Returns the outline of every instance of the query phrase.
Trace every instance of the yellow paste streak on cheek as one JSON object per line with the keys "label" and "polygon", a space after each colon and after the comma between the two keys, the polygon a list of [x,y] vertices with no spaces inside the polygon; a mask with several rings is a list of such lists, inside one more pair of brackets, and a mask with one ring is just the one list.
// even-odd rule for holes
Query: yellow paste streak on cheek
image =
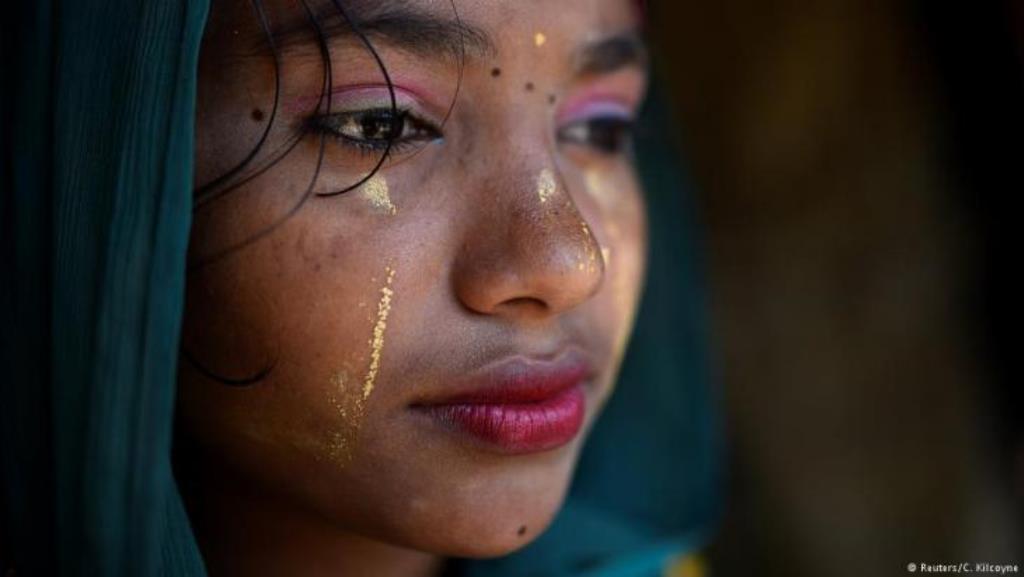
{"label": "yellow paste streak on cheek", "polygon": [[327,448],[331,457],[345,465],[352,459],[354,448],[365,412],[367,401],[375,386],[376,379],[380,371],[388,318],[390,314],[394,292],[392,288],[395,271],[392,267],[385,267],[386,276],[385,285],[379,290],[380,296],[377,309],[377,317],[369,343],[371,348],[370,363],[363,380],[361,392],[350,387],[350,379],[348,371],[342,370],[331,376],[329,401],[341,419],[340,429],[331,433]]}
{"label": "yellow paste streak on cheek", "polygon": [[391,287],[395,272],[394,268],[386,267],[387,276],[385,286],[380,289],[380,299],[378,303],[377,320],[373,330],[373,335],[370,342],[371,348],[371,364],[364,379],[362,397],[364,401],[369,397],[373,390],[380,366],[384,343],[385,332],[387,328],[387,321],[391,308],[391,300],[394,293]]}
{"label": "yellow paste streak on cheek", "polygon": [[358,424],[362,414],[355,414],[362,409],[358,402],[354,403],[348,400],[347,392],[349,377],[348,373],[343,370],[332,376],[330,383],[329,401],[340,416],[342,425],[340,429],[331,433],[328,443],[328,452],[331,457],[340,462],[347,463],[352,457],[354,439],[358,431]]}
{"label": "yellow paste streak on cheek", "polygon": [[363,193],[368,202],[377,210],[393,215],[397,213],[397,208],[393,203],[390,197],[389,188],[387,181],[383,175],[376,174],[363,185]]}

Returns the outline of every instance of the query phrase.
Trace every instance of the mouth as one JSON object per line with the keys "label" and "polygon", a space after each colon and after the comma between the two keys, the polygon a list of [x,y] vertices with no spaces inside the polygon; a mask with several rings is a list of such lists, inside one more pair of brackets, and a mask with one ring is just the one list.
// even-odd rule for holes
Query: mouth
{"label": "mouth", "polygon": [[446,396],[412,405],[414,410],[424,413],[448,429],[475,441],[488,449],[502,454],[517,455],[549,451],[567,444],[577,436],[585,420],[586,408],[585,385],[592,375],[592,368],[581,355],[570,352],[551,360],[543,360],[515,357],[490,366],[460,382]]}

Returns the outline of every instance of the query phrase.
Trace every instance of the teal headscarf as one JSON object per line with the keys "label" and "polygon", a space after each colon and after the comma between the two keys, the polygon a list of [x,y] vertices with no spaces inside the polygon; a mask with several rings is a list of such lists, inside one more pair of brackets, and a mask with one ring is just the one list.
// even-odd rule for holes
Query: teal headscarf
{"label": "teal headscarf", "polygon": [[[39,0],[14,3],[3,20],[3,61],[9,80],[2,97],[0,248],[7,273],[2,283],[3,339],[0,359],[5,373],[0,391],[0,560],[17,568],[18,575],[201,576],[205,571],[171,472],[170,454],[187,242],[191,218],[193,135],[197,55],[209,0]],[[648,287],[619,388],[587,446],[565,510],[547,533],[526,549],[503,560],[465,564],[468,575],[657,576],[669,557],[704,544],[718,512],[717,425],[710,395],[703,300],[690,211],[671,147],[663,140],[640,150],[651,209],[652,252]]]}

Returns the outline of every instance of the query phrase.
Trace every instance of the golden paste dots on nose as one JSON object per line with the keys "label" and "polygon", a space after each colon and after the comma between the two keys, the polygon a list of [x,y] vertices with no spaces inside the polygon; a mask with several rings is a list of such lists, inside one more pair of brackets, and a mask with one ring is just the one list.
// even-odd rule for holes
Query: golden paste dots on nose
{"label": "golden paste dots on nose", "polygon": [[538,175],[536,181],[537,195],[541,203],[546,203],[557,193],[557,184],[553,173],[549,168],[544,168]]}
{"label": "golden paste dots on nose", "polygon": [[397,208],[392,202],[390,197],[388,184],[384,176],[378,173],[365,182],[362,188],[364,197],[373,208],[381,212],[393,215],[397,213]]}
{"label": "golden paste dots on nose", "polygon": [[583,257],[577,264],[577,270],[582,271],[586,271],[592,273],[598,271],[598,252],[594,249],[597,243],[592,234],[589,225],[585,222],[581,221],[580,223],[583,236],[584,253]]}

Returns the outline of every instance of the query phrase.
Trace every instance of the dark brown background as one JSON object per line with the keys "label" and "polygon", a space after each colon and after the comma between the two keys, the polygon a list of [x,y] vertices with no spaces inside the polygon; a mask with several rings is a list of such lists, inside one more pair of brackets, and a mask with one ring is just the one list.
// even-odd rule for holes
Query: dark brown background
{"label": "dark brown background", "polygon": [[[650,8],[658,70],[669,86],[686,163],[696,184],[709,255],[715,341],[731,450],[729,500],[720,537],[710,553],[715,575],[845,576],[906,575],[906,564],[963,562],[1024,563],[1014,486],[1024,486],[1014,474],[1021,398],[1010,373],[1005,281],[1021,259],[1008,250],[1008,195],[1024,191],[1016,164],[1024,164],[1021,105],[1020,2],[967,3],[954,9],[903,0],[718,0],[656,3]],[[1005,146],[990,138],[986,126],[1011,139]]]}

